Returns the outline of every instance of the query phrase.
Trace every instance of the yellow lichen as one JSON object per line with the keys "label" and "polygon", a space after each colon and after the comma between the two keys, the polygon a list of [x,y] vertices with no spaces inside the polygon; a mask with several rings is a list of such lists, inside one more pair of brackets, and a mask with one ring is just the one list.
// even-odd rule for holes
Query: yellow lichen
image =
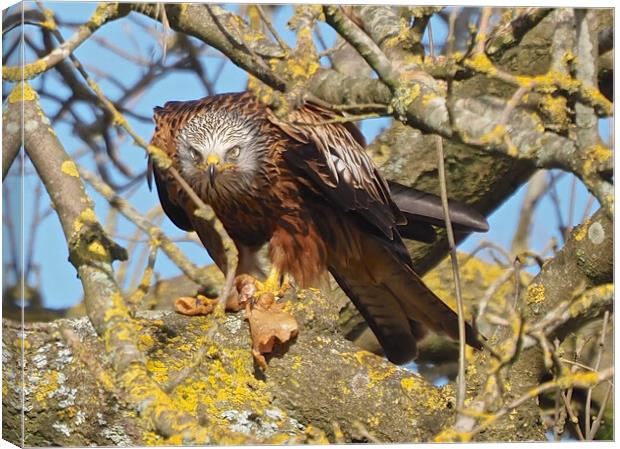
{"label": "yellow lichen", "polygon": [[414,377],[411,377],[407,378],[401,379],[401,387],[406,391],[410,393],[419,383],[419,381]]}
{"label": "yellow lichen", "polygon": [[544,95],[539,103],[542,110],[549,118],[552,122],[561,126],[564,127],[568,125],[569,121],[567,109],[567,101],[565,97],[561,96]]}
{"label": "yellow lichen", "polygon": [[470,68],[478,72],[493,75],[497,73],[497,70],[487,56],[482,52],[478,52],[470,58],[465,61],[465,65]]}
{"label": "yellow lichen", "polygon": [[498,142],[502,138],[503,138],[507,131],[506,127],[503,125],[496,125],[493,130],[489,132],[484,134],[477,139],[481,144],[486,144]]}
{"label": "yellow lichen", "polygon": [[377,415],[372,415],[374,416],[370,416],[367,420],[368,425],[372,427],[378,427],[380,423],[380,417]]}
{"label": "yellow lichen", "polygon": [[574,239],[577,241],[582,241],[585,236],[587,235],[588,231],[589,224],[589,220],[587,220],[587,221],[580,225],[577,229],[574,235]]}
{"label": "yellow lichen", "polygon": [[47,17],[45,21],[40,22],[40,26],[49,30],[52,31],[57,29],[57,25],[54,19],[54,12],[51,10],[47,8],[46,7],[43,11],[44,16]]}
{"label": "yellow lichen", "polygon": [[[397,369],[396,367],[392,365],[386,369],[383,365],[379,366],[376,364],[381,362],[381,359],[376,355],[365,350],[361,350],[354,353],[353,356],[359,364],[367,368],[368,378],[368,387],[370,388],[374,387],[396,373]],[[344,353],[345,358],[348,354]]]}
{"label": "yellow lichen", "polygon": [[613,103],[608,100],[601,92],[599,89],[592,87],[584,87],[583,91],[587,99],[594,105],[598,106],[603,110],[605,114],[611,115],[613,112]]}
{"label": "yellow lichen", "polygon": [[192,344],[186,343],[184,344],[182,344],[175,348],[183,352],[192,352],[190,351],[194,350],[194,346]]}
{"label": "yellow lichen", "polygon": [[408,93],[404,100],[404,101],[407,105],[412,103],[420,94],[421,90],[420,84],[415,83],[408,91]]}
{"label": "yellow lichen", "polygon": [[[469,305],[478,302],[480,297],[486,288],[491,285],[504,274],[504,269],[498,265],[487,263],[476,257],[469,257],[465,254],[459,252],[458,257],[460,274],[462,282],[467,282],[474,286],[479,286],[480,290],[474,289],[464,289],[463,296],[466,320],[470,319]],[[423,277],[424,282],[428,285],[430,289],[438,295],[452,310],[456,310],[456,303],[454,285],[451,270],[438,269],[431,271]],[[494,305],[501,307],[499,301],[512,295],[514,291],[514,285],[510,282],[505,282],[497,291],[494,297]],[[450,257],[446,257],[441,264],[442,267],[450,267]],[[529,277],[524,280],[529,282]]]}
{"label": "yellow lichen", "polygon": [[11,92],[7,98],[9,103],[16,103],[24,101],[32,101],[37,98],[37,94],[35,90],[27,83],[19,82]]}
{"label": "yellow lichen", "polygon": [[125,117],[119,112],[115,111],[113,116],[113,120],[112,120],[114,124],[123,127],[127,127],[127,121]]}
{"label": "yellow lichen", "polygon": [[394,48],[399,46],[409,41],[411,41],[412,37],[410,31],[411,29],[405,20],[401,19],[399,22],[399,32],[392,36],[386,39],[383,44],[383,47],[388,48]]}
{"label": "yellow lichen", "polygon": [[100,27],[104,23],[113,15],[115,14],[118,8],[118,5],[102,2],[97,7],[95,11],[87,23],[86,26],[92,30]]}
{"label": "yellow lichen", "polygon": [[[221,350],[221,358],[209,363],[207,375],[199,378],[189,378],[175,389],[172,394],[172,398],[182,409],[195,414],[199,406],[216,421],[222,420],[220,411],[228,409],[249,409],[260,415],[269,404],[270,400],[264,388],[264,384],[253,376],[253,363],[246,350]],[[219,423],[224,424],[225,420]]]}
{"label": "yellow lichen", "polygon": [[315,427],[311,424],[306,427],[305,432],[308,437],[308,443],[313,444],[331,444],[327,437],[324,431]]}
{"label": "yellow lichen", "polygon": [[59,375],[58,371],[50,370],[45,372],[35,392],[35,397],[36,401],[42,404],[46,403],[47,398],[51,397],[52,394],[58,390],[59,386]]}
{"label": "yellow lichen", "polygon": [[412,376],[407,378],[401,379],[400,383],[406,396],[417,403],[422,402],[425,408],[432,410],[444,409],[448,407],[449,398],[454,396],[454,391],[447,387],[442,389],[437,389],[433,388],[429,389],[427,384],[422,380]]}
{"label": "yellow lichen", "polygon": [[438,98],[437,95],[430,93],[429,94],[425,94],[422,98],[422,102],[423,106],[426,106],[435,99]]}
{"label": "yellow lichen", "polygon": [[21,66],[11,67],[3,66],[2,71],[3,79],[7,80],[11,80],[15,81],[23,79],[32,79],[37,75],[43,72],[48,68],[47,64],[42,58],[36,61],[23,66],[23,71]]}
{"label": "yellow lichen", "polygon": [[91,224],[97,222],[97,217],[92,208],[88,207],[83,210],[75,221],[73,226],[74,232],[78,232],[82,229],[85,224]]}
{"label": "yellow lichen", "polygon": [[291,369],[296,370],[300,368],[302,364],[302,357],[300,356],[295,356],[291,365]]}
{"label": "yellow lichen", "polygon": [[447,428],[433,438],[434,442],[440,443],[453,442],[470,442],[471,438],[470,434],[465,432],[459,432],[451,428]]}
{"label": "yellow lichen", "polygon": [[147,431],[142,435],[143,443],[147,446],[158,446],[162,445],[163,441],[162,437],[157,434],[154,432]]}
{"label": "yellow lichen", "polygon": [[556,91],[558,86],[565,91],[574,92],[581,86],[581,82],[573,78],[568,73],[552,70],[543,75],[531,76],[516,76],[516,79],[519,85],[525,87],[536,87],[537,90],[542,92],[551,93]]}
{"label": "yellow lichen", "polygon": [[88,246],[88,250],[93,254],[97,256],[105,258],[108,256],[106,248],[99,242],[97,241],[92,241]]}
{"label": "yellow lichen", "polygon": [[71,160],[65,160],[61,165],[61,172],[70,176],[74,177],[79,178],[79,172],[78,172],[76,164]]}
{"label": "yellow lichen", "polygon": [[584,172],[586,176],[591,174],[600,164],[607,162],[612,158],[612,151],[602,145],[598,144],[593,146],[586,149],[585,154],[584,168]]}
{"label": "yellow lichen", "polygon": [[[123,298],[118,292],[113,294],[111,298],[112,306],[105,312],[104,317],[104,321],[109,321],[113,318],[118,317],[124,318],[129,316],[123,300]],[[112,338],[112,335],[107,335],[108,339]],[[120,332],[116,334],[117,339],[118,337]],[[111,342],[106,341],[106,345]]]}
{"label": "yellow lichen", "polygon": [[161,385],[163,385],[167,383],[169,379],[168,371],[168,367],[162,361],[156,360],[148,360],[146,365],[147,369],[151,376],[155,381]]}
{"label": "yellow lichen", "polygon": [[300,60],[296,58],[289,58],[287,61],[287,68],[288,72],[293,79],[308,79],[317,72],[320,66],[315,60],[306,61]]}
{"label": "yellow lichen", "polygon": [[424,61],[421,55],[416,55],[409,53],[404,56],[403,61],[405,65],[410,66],[417,66],[422,65]]}
{"label": "yellow lichen", "polygon": [[171,166],[172,162],[170,158],[167,153],[166,153],[155,145],[149,144],[147,146],[147,150],[150,156],[158,167],[165,169]]}
{"label": "yellow lichen", "polygon": [[528,286],[526,294],[526,300],[528,304],[539,303],[545,300],[545,288],[543,284],[533,283]]}
{"label": "yellow lichen", "polygon": [[29,342],[26,340],[19,339],[15,339],[13,343],[15,347],[22,349],[22,345],[24,349],[27,349],[31,347],[30,342]]}

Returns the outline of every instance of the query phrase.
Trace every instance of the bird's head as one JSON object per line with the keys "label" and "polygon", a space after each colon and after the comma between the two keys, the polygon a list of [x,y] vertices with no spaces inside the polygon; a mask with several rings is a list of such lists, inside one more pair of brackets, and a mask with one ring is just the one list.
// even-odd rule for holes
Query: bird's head
{"label": "bird's head", "polygon": [[235,112],[215,110],[204,112],[190,119],[177,135],[177,152],[181,173],[198,193],[206,193],[224,190],[241,192],[248,188],[258,173],[266,155],[267,145],[260,131],[260,123]]}

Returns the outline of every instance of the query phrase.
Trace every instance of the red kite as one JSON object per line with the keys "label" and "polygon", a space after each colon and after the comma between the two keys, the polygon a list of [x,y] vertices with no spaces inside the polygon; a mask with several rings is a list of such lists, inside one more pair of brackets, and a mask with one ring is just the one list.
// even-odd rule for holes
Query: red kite
{"label": "red kite", "polygon": [[[151,142],[171,155],[176,169],[203,201],[211,205],[240,252],[239,273],[262,275],[256,259],[257,251],[267,242],[273,269],[269,279],[280,279],[280,274],[289,273],[301,287],[314,285],[328,270],[360,311],[381,344],[388,359],[397,364],[408,362],[417,355],[417,342],[426,334],[426,328],[458,338],[457,315],[429,289],[415,272],[401,237],[430,241],[436,236],[432,225],[443,225],[443,212],[438,198],[384,179],[364,149],[363,137],[354,125],[337,121],[327,109],[308,103],[291,113],[285,122],[249,93],[213,95],[196,101],[170,102],[155,109],[156,130]],[[195,230],[215,263],[223,270],[226,266],[225,255],[217,235],[204,221],[194,215],[195,206],[171,175],[151,165],[163,210],[176,226],[187,231]],[[451,218],[456,227],[466,231],[488,229],[482,216],[457,203],[451,203]],[[481,347],[472,328],[467,324],[467,344]]]}

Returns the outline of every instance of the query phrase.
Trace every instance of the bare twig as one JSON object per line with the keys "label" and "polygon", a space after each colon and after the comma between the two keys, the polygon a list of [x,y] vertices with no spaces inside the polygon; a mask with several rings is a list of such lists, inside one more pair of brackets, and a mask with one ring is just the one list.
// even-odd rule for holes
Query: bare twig
{"label": "bare twig", "polygon": [[529,181],[528,186],[521,208],[519,216],[519,222],[512,241],[512,254],[516,256],[524,251],[529,247],[528,242],[534,211],[539,201],[545,194],[548,188],[545,171],[538,171]]}
{"label": "bare twig", "polygon": [[[586,397],[585,416],[584,424],[585,426],[585,435],[586,439],[591,440],[595,438],[596,431],[593,432],[591,418],[592,394],[594,388],[588,388]],[[605,312],[603,319],[601,332],[598,344],[596,357],[593,369],[597,372],[599,369],[605,345],[605,339],[607,331],[607,326],[610,314],[609,310]],[[598,414],[602,416],[602,413]]]}
{"label": "bare twig", "polygon": [[439,136],[435,136],[435,141],[438,164],[438,173],[440,185],[442,204],[450,251],[455,288],[458,319],[459,341],[459,366],[457,382],[457,409],[461,409],[464,407],[466,390],[465,375],[466,360],[465,355],[465,327],[463,301],[461,292],[460,279],[455,240],[449,211],[443,148],[443,139]]}
{"label": "bare twig", "polygon": [[481,13],[478,28],[478,32],[476,36],[475,42],[474,53],[483,53],[488,31],[490,18],[493,12],[493,9],[489,7],[483,7]]}
{"label": "bare twig", "polygon": [[91,17],[88,22],[80,27],[74,36],[73,36],[59,47],[44,57],[34,62],[27,64],[23,67],[23,73],[21,66],[13,67],[7,67],[3,66],[2,75],[3,80],[12,81],[18,81],[22,79],[22,72],[24,80],[32,79],[41,73],[50,69],[62,61],[68,56],[100,27],[109,21],[118,18],[120,13],[117,3],[101,3]]}
{"label": "bare twig", "polygon": [[568,234],[573,226],[576,192],[577,178],[573,176],[571,180],[571,187],[569,199],[568,212],[567,224],[565,232],[564,239],[566,241],[568,237]]}
{"label": "bare twig", "polygon": [[222,224],[216,216],[212,208],[204,203],[172,165],[171,159],[165,152],[153,145],[147,144],[130,126],[127,121],[109,99],[103,93],[100,87],[90,78],[77,58],[72,55],[71,59],[75,66],[84,78],[106,110],[111,114],[116,125],[121,127],[132,137],[137,145],[145,149],[157,167],[164,171],[168,171],[178,182],[196,206],[195,215],[203,219],[218,235],[221,240],[226,257],[227,264],[226,271],[226,279],[219,298],[219,303],[223,306],[231,293],[238,262],[238,252],[235,244],[228,235]]}
{"label": "bare twig", "polygon": [[149,257],[138,286],[136,288],[127,298],[128,304],[135,310],[141,301],[148,292],[151,286],[152,280],[152,276],[157,254],[158,245],[155,244],[151,244],[149,250]]}
{"label": "bare twig", "polygon": [[611,396],[611,393],[613,389],[613,384],[610,382],[607,387],[607,389],[601,402],[599,406],[599,411],[595,420],[592,424],[590,431],[590,439],[594,440],[602,422],[604,414],[608,401]]}
{"label": "bare twig", "polygon": [[594,386],[611,378],[614,372],[613,368],[609,368],[598,373],[593,373],[577,375],[571,373],[541,384],[534,387],[520,397],[510,403],[491,416],[487,418],[478,426],[471,431],[468,436],[470,438],[488,427],[500,418],[529,400],[536,398],[542,393],[556,389],[568,385],[583,387],[589,387]]}
{"label": "bare twig", "polygon": [[125,200],[116,194],[113,189],[91,172],[83,167],[77,167],[82,178],[86,181],[110,203],[116,209],[139,228],[157,242],[162,250],[181,270],[187,276],[195,282],[206,287],[212,286],[213,280],[184,256],[182,252],[172,243],[159,227],[152,224]]}
{"label": "bare twig", "polygon": [[286,43],[281,37],[271,22],[267,17],[262,8],[260,4],[256,4],[255,6],[261,19],[280,46],[284,51],[290,51],[290,49]]}
{"label": "bare twig", "polygon": [[573,425],[576,434],[580,441],[584,441],[585,438],[581,429],[579,425],[579,419],[577,415],[576,415],[572,406],[571,400],[569,394],[566,392],[562,392],[561,397],[563,401],[565,409],[567,412],[570,421]]}

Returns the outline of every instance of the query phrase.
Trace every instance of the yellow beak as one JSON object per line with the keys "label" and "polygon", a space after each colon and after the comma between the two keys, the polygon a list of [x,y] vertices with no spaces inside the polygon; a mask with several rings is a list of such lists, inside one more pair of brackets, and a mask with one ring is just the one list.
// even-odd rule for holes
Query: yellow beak
{"label": "yellow beak", "polygon": [[206,163],[209,165],[217,165],[220,163],[220,159],[218,155],[212,153],[210,154],[209,154],[206,160]]}

